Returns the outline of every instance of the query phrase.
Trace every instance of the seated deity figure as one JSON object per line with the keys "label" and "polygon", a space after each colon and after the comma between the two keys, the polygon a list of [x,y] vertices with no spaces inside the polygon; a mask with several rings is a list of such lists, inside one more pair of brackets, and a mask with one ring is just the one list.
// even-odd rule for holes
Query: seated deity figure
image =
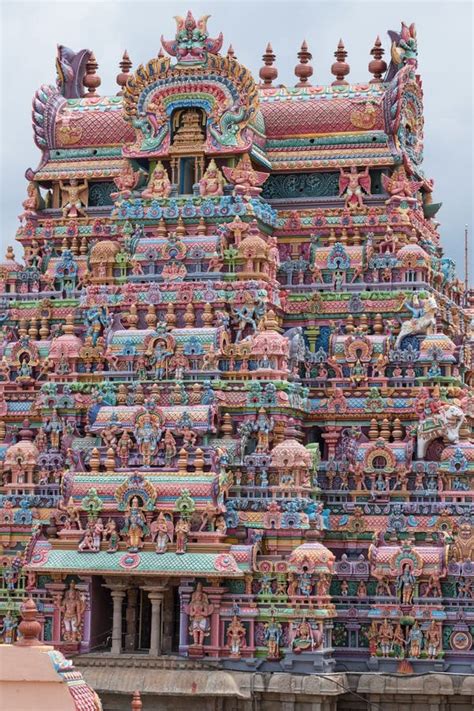
{"label": "seated deity figure", "polygon": [[216,164],[214,159],[212,159],[199,183],[199,190],[202,197],[222,196],[225,183],[224,177]]}
{"label": "seated deity figure", "polygon": [[142,198],[152,199],[159,198],[165,198],[169,196],[171,192],[171,184],[166,171],[161,161],[159,161],[156,166],[149,180],[147,187],[141,193]]}

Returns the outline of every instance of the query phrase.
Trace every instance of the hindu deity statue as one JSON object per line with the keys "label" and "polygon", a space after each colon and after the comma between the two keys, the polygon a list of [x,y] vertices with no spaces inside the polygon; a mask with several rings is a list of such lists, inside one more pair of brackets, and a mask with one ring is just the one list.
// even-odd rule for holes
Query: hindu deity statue
{"label": "hindu deity statue", "polygon": [[418,621],[415,621],[408,635],[407,641],[409,646],[409,656],[413,658],[418,658],[421,652],[423,643],[423,633],[419,626]]}
{"label": "hindu deity statue", "polygon": [[416,579],[412,572],[409,564],[405,562],[401,573],[398,577],[397,582],[397,590],[400,597],[401,604],[406,605],[411,605],[415,589]]}
{"label": "hindu deity statue", "polygon": [[172,540],[173,530],[172,522],[168,519],[163,512],[160,512],[156,521],[151,524],[152,540],[155,540],[155,549],[157,553],[161,554],[166,552],[168,547],[168,543]]}
{"label": "hindu deity statue", "polygon": [[32,181],[29,181],[27,189],[27,198],[23,201],[22,205],[25,211],[21,217],[29,217],[37,211],[40,207],[40,200],[38,188],[36,184]]}
{"label": "hindu deity statue", "polygon": [[241,651],[246,645],[246,630],[237,615],[233,615],[232,620],[227,629],[227,643],[230,649],[230,657],[238,660],[241,656]]}
{"label": "hindu deity statue", "polygon": [[373,619],[366,633],[367,638],[369,643],[369,652],[371,657],[375,657],[377,652],[378,642],[379,636],[377,624]]}
{"label": "hindu deity statue", "polygon": [[128,431],[124,430],[121,435],[117,442],[116,449],[120,462],[122,468],[126,468],[128,466],[129,456],[130,452],[133,447],[133,441]]}
{"label": "hindu deity statue", "polygon": [[118,550],[119,544],[120,539],[119,534],[115,520],[109,518],[105,527],[104,531],[105,537],[108,541],[107,553],[114,553]]}
{"label": "hindu deity statue", "polygon": [[381,625],[378,632],[378,636],[380,645],[381,652],[383,657],[388,657],[392,649],[393,633],[393,627],[389,621],[386,618]]}
{"label": "hindu deity statue", "polygon": [[449,553],[450,559],[460,563],[474,560],[474,531],[472,525],[466,522],[461,524],[459,527],[459,531],[451,547]]}
{"label": "hindu deity statue", "polygon": [[168,350],[166,344],[162,339],[158,339],[155,344],[150,359],[150,361],[154,368],[155,375],[158,380],[162,380],[165,376],[167,372],[167,367],[168,359],[173,355],[172,351]]}
{"label": "hindu deity statue", "polygon": [[131,552],[137,552],[143,545],[143,537],[150,532],[149,531],[144,515],[140,506],[138,497],[134,496],[129,507],[128,508],[124,526],[121,532],[127,535],[128,549]]}
{"label": "hindu deity statue", "polygon": [[440,634],[439,625],[435,620],[432,620],[428,629],[425,633],[425,642],[428,655],[429,659],[435,659],[438,655],[440,650],[441,638]]}
{"label": "hindu deity statue", "polygon": [[162,433],[161,427],[157,423],[156,419],[146,412],[137,419],[137,424],[135,432],[135,437],[138,444],[140,453],[142,457],[143,466],[147,467],[151,466],[151,459],[157,452]]}
{"label": "hindu deity statue", "polygon": [[72,178],[68,186],[61,181],[58,183],[61,191],[62,212],[64,217],[71,217],[86,216],[85,209],[87,203],[87,198],[88,184],[86,180],[81,184],[79,182],[76,178]]}
{"label": "hindu deity statue", "polygon": [[258,414],[255,422],[253,426],[254,431],[257,433],[257,443],[256,452],[268,452],[270,441],[270,433],[272,432],[274,425],[273,418],[269,418],[264,408],[261,408]]}
{"label": "hindu deity statue", "polygon": [[415,202],[413,195],[420,189],[423,184],[423,181],[411,181],[408,179],[404,166],[399,166],[390,177],[386,175],[382,174],[382,184],[385,190],[390,196],[389,200],[387,201],[388,205],[391,201],[405,199],[411,202]]}
{"label": "hindu deity statue", "polygon": [[364,208],[363,195],[363,191],[370,195],[371,184],[371,180],[368,167],[360,174],[356,166],[351,166],[349,172],[344,171],[342,167],[340,168],[339,191],[340,196],[344,195],[346,207],[351,210],[358,208]]}
{"label": "hindu deity statue", "polygon": [[141,196],[142,198],[151,199],[168,198],[171,192],[171,184],[166,170],[161,161],[159,161],[156,165],[154,170],[149,180],[147,187],[142,191]]}
{"label": "hindu deity statue", "polygon": [[80,642],[82,637],[82,621],[85,608],[85,603],[80,592],[76,587],[76,583],[71,581],[67,590],[65,591],[60,604],[60,610],[62,614],[63,636],[64,640],[70,642]]}
{"label": "hindu deity statue", "polygon": [[272,614],[270,621],[265,624],[264,638],[267,645],[267,660],[279,660],[281,655],[280,644],[282,639],[283,631],[282,625],[275,618]]}
{"label": "hindu deity statue", "polygon": [[170,466],[176,455],[177,448],[176,447],[176,441],[172,433],[169,429],[166,429],[163,439],[164,453],[165,465]]}
{"label": "hindu deity statue", "polygon": [[209,164],[203,176],[199,182],[199,190],[202,197],[222,196],[225,183],[224,177],[216,164],[214,159],[212,159]]}
{"label": "hindu deity statue", "polygon": [[315,645],[314,632],[310,623],[304,618],[294,626],[293,637],[291,644],[292,649],[301,652],[313,649],[314,647],[320,645]]}
{"label": "hindu deity statue", "polygon": [[256,171],[253,167],[250,158],[248,154],[244,154],[235,168],[223,167],[224,176],[234,185],[234,193],[237,195],[242,195],[251,197],[256,196],[262,191],[261,187],[268,177],[267,173]]}
{"label": "hindu deity statue", "polygon": [[4,644],[13,644],[15,637],[15,631],[18,625],[17,619],[15,618],[10,610],[5,613],[0,630],[0,634],[2,638]]}
{"label": "hindu deity statue", "polygon": [[194,646],[203,646],[205,637],[209,635],[209,618],[213,611],[213,605],[209,603],[208,595],[203,590],[202,583],[198,582],[195,590],[192,595],[188,608],[188,612],[191,623],[190,626],[190,632],[192,636]]}
{"label": "hindu deity statue", "polygon": [[114,199],[121,198],[125,199],[129,197],[137,185],[140,177],[140,171],[134,171],[131,161],[126,160],[126,161],[119,175],[114,178],[114,181],[119,191],[110,195]]}
{"label": "hindu deity statue", "polygon": [[176,543],[176,554],[184,554],[186,551],[188,536],[190,532],[190,524],[185,518],[181,517],[176,523],[175,529]]}

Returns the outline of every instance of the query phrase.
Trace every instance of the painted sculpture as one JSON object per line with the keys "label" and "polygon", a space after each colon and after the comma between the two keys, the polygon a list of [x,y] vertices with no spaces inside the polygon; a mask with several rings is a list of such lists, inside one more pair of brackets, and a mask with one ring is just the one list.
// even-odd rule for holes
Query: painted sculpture
{"label": "painted sculpture", "polygon": [[[41,603],[45,641],[80,655],[104,645],[115,655],[149,647],[150,653],[218,659],[230,667],[324,672],[341,669],[400,671],[441,668],[470,673],[474,658],[472,484],[474,471],[473,300],[442,251],[431,182],[422,172],[423,91],[415,72],[418,49],[413,25],[392,34],[392,63],[371,62],[372,82],[349,84],[345,47],[338,46],[334,86],[310,86],[307,48],[298,67],[295,88],[273,85],[277,74],[271,47],[264,56],[260,85],[232,54],[221,56],[222,35],[209,38],[206,15],[198,21],[190,13],[177,19],[176,37],[162,42],[165,52],[119,77],[119,95],[99,96],[96,69],[90,74],[90,51],[58,50],[58,85],[40,88],[34,98],[34,137],[42,155],[38,168],[30,171],[17,238],[26,256],[22,265],[10,247],[0,266],[0,537],[1,547],[0,628],[3,641],[11,644],[25,591]],[[104,635],[103,611],[109,609],[112,634]]]}

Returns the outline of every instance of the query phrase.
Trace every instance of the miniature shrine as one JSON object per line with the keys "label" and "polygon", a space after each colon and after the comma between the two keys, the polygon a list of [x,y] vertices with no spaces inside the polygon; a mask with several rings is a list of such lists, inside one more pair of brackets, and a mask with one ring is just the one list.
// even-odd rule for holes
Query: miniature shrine
{"label": "miniature shrine", "polygon": [[120,63],[118,92],[104,97],[94,52],[57,46],[56,83],[41,85],[33,98],[33,136],[41,155],[38,167],[26,170],[26,194],[16,237],[25,253],[21,264],[10,247],[0,266],[0,535],[1,545],[0,636],[3,643],[15,643],[24,597],[32,597],[41,614],[43,641],[66,655],[102,651],[220,660],[224,667],[302,672],[361,671],[473,671],[474,438],[474,299],[442,251],[433,181],[423,173],[423,90],[417,67],[417,38],[413,24],[391,33],[388,62],[379,37],[370,51],[369,75],[352,85],[345,44],[337,44],[330,86],[316,85],[307,43],[299,50],[295,87],[279,86],[275,54],[268,44],[258,81],[207,27],[207,19],[178,16],[175,39],[162,39],[160,53],[134,69],[127,52]]}

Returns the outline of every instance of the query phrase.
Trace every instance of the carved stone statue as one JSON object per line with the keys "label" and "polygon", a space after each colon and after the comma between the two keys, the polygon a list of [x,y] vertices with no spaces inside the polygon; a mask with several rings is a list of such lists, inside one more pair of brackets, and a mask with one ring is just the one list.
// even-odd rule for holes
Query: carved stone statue
{"label": "carved stone statue", "polygon": [[451,560],[462,563],[469,561],[474,561],[474,531],[472,525],[469,523],[462,523],[459,528],[459,531],[452,546],[450,546],[449,556]]}
{"label": "carved stone statue", "polygon": [[368,167],[360,174],[356,166],[351,166],[349,172],[346,172],[340,167],[339,192],[340,195],[344,195],[346,207],[351,210],[364,207],[363,198],[363,191],[370,195],[371,184],[371,180]]}
{"label": "carved stone statue", "polygon": [[147,187],[142,191],[141,196],[143,198],[152,199],[161,198],[165,198],[169,196],[171,192],[171,184],[166,171],[161,161],[159,161],[156,166],[149,180]]}
{"label": "carved stone statue", "polygon": [[62,613],[63,639],[69,642],[80,642],[82,637],[82,621],[85,608],[85,604],[81,594],[76,588],[75,582],[71,581],[69,587],[65,592],[61,600],[60,609]]}
{"label": "carved stone statue", "polygon": [[230,657],[238,659],[241,657],[241,651],[246,645],[246,630],[236,615],[234,615],[230,624],[227,629],[227,643],[230,649]]}
{"label": "carved stone statue", "polygon": [[408,563],[404,563],[402,573],[398,576],[397,583],[397,590],[400,596],[400,602],[404,605],[411,605],[412,603],[415,587],[416,579],[412,572]]}
{"label": "carved stone statue", "polygon": [[200,195],[204,197],[222,196],[225,183],[224,177],[216,164],[214,159],[212,159],[209,164],[203,176],[199,182],[199,187]]}
{"label": "carved stone statue", "polygon": [[193,645],[198,646],[203,646],[205,637],[209,635],[209,617],[213,611],[213,605],[209,603],[208,595],[203,591],[202,585],[199,581],[191,597],[190,603],[188,607],[188,612],[191,623],[190,626],[190,632],[193,638]]}
{"label": "carved stone statue", "polygon": [[72,178],[69,185],[64,184],[62,180],[59,183],[61,194],[61,205],[63,217],[72,217],[85,216],[85,208],[87,204],[88,184],[86,180],[80,185],[77,179]]}

